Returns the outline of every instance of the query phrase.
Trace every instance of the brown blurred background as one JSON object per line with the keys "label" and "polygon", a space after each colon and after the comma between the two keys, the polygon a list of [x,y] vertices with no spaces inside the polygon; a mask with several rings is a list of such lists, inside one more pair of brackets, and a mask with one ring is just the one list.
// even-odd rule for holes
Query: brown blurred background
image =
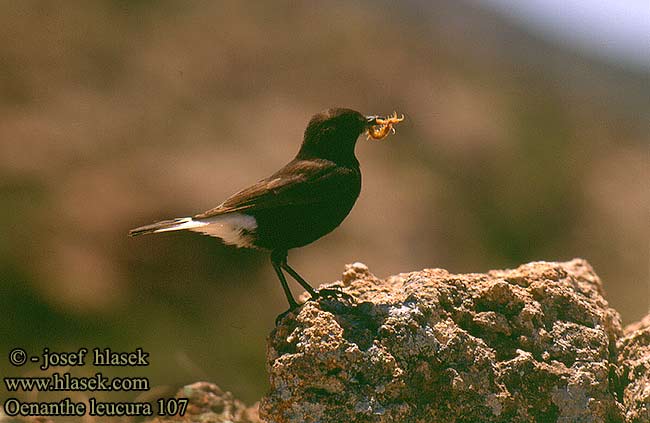
{"label": "brown blurred background", "polygon": [[338,279],[346,263],[362,260],[378,277],[433,266],[456,272],[481,272],[536,260],[588,259],[604,281],[607,297],[628,324],[646,314],[649,306],[650,174],[648,148],[650,108],[649,65],[578,48],[555,33],[555,39],[483,2],[274,2],[268,5],[241,2],[59,1],[1,1],[0,5],[0,249],[0,372],[4,375],[38,374],[33,366],[17,369],[7,364],[6,353],[17,345],[31,352],[99,347],[128,351],[140,346],[151,353],[151,366],[125,373],[150,376],[153,384],[172,392],[180,385],[202,379],[213,381],[251,403],[265,392],[265,338],[287,303],[265,253],[222,246],[217,240],[195,234],[175,233],[128,239],[127,229],[161,219],[189,215],[214,206],[231,193],[272,173],[295,154],[310,115],[332,106],[346,106],[368,114],[405,113],[396,135],[379,144],[360,140],[356,151],[364,173],[364,187],[354,211],[337,231],[309,246],[290,253],[291,264],[315,285]]}

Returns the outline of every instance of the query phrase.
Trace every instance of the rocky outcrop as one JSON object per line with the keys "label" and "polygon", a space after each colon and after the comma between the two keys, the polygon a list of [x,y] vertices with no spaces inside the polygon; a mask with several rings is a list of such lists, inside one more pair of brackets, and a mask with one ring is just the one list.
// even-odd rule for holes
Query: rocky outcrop
{"label": "rocky outcrop", "polygon": [[628,326],[625,330],[625,336],[618,342],[619,356],[619,374],[620,378],[618,396],[622,398],[625,405],[625,412],[626,422],[635,423],[645,423],[650,422],[650,314],[640,322]]}
{"label": "rocky outcrop", "polygon": [[267,353],[272,391],[261,401],[260,415],[270,423],[302,422],[618,422],[624,419],[624,406],[613,392],[619,389],[617,341],[622,335],[618,314],[603,300],[601,283],[589,265],[582,259],[564,263],[533,262],[513,270],[457,275],[439,269],[423,270],[379,280],[360,263],[349,266],[338,286],[355,299],[327,298],[308,302],[293,315],[287,316],[271,335]]}
{"label": "rocky outcrop", "polygon": [[271,390],[261,402],[258,416],[256,407],[248,408],[214,385],[199,383],[184,388],[178,395],[191,398],[187,416],[155,421],[161,423],[199,422],[268,423],[413,422],[490,423],[545,422],[576,423],[650,423],[650,316],[622,331],[618,314],[604,301],[601,282],[587,262],[578,259],[563,263],[534,262],[512,270],[491,271],[486,274],[452,274],[442,269],[428,269],[378,280],[363,263],[349,264],[341,282],[329,285],[347,294],[310,301],[294,312],[284,316],[269,337],[268,356]]}
{"label": "rocky outcrop", "polygon": [[151,423],[261,423],[257,411],[257,404],[253,407],[248,408],[240,401],[234,398],[230,392],[226,392],[222,390],[216,385],[205,382],[198,382],[193,384],[185,386],[177,393],[176,397],[189,399],[188,407],[186,413],[182,416],[160,417],[148,422]]}

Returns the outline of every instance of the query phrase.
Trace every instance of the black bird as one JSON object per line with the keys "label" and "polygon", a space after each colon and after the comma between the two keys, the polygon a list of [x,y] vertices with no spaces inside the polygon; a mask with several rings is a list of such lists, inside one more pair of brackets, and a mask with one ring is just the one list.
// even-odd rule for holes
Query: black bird
{"label": "black bird", "polygon": [[362,133],[367,132],[369,138],[381,139],[394,130],[393,125],[402,120],[395,115],[383,119],[376,116],[365,116],[351,109],[335,108],[314,115],[307,126],[301,147],[295,158],[274,174],[231,196],[217,207],[194,216],[163,221],[133,229],[129,232],[129,236],[179,230],[189,230],[220,238],[227,244],[270,251],[272,264],[282,285],[291,310],[299,306],[290,291],[283,270],[287,272],[314,298],[320,294],[287,263],[288,250],[308,244],[327,234],[337,227],[349,213],[359,195],[361,187],[361,172],[354,151],[357,139]]}

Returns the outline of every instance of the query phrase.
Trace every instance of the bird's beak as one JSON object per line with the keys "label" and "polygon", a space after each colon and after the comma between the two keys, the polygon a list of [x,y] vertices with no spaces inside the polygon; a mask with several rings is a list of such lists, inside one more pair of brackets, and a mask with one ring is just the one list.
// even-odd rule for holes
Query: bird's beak
{"label": "bird's beak", "polygon": [[376,115],[372,115],[374,116],[366,116],[366,128],[369,128],[373,126],[377,125],[377,119],[380,117]]}

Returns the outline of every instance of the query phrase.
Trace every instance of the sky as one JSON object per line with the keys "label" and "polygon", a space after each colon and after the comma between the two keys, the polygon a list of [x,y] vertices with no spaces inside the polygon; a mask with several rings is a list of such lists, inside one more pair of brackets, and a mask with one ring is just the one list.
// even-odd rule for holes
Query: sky
{"label": "sky", "polygon": [[650,1],[644,0],[471,0],[476,4],[493,10],[525,27],[530,31],[550,41],[582,52],[594,57],[642,72],[650,72]]}

